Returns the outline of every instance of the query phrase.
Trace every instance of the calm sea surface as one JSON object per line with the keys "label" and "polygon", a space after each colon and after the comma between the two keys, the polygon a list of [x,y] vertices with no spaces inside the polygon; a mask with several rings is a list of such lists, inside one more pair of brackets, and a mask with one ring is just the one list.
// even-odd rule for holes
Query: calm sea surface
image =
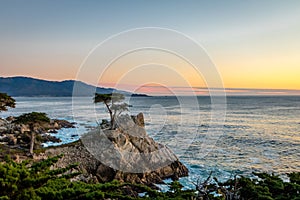
{"label": "calm sea surface", "polygon": [[[250,96],[248,97],[227,97],[227,105],[221,105],[222,109],[226,109],[226,115],[224,123],[220,120],[212,120],[213,111],[210,97],[200,97],[196,98],[186,97],[179,99],[175,97],[135,97],[125,100],[131,105],[130,114],[144,113],[147,132],[157,141],[169,146],[188,167],[190,171],[190,176],[180,180],[188,187],[199,178],[205,179],[211,170],[215,176],[225,179],[237,174],[249,174],[253,171],[273,172],[282,174],[295,171],[300,171],[300,96],[293,96]],[[108,118],[108,114],[101,104],[94,106],[91,98],[84,97],[75,98],[72,104],[72,98],[52,97],[16,97],[17,104],[15,109],[11,109],[7,112],[2,112],[0,117],[6,117],[12,115],[16,116],[23,113],[35,111],[47,113],[49,117],[64,119],[77,122],[77,129],[62,129],[56,136],[62,139],[64,144],[78,139],[80,135],[97,125],[97,121]],[[218,126],[218,131],[214,131],[214,126]],[[44,146],[54,145],[49,143]]]}

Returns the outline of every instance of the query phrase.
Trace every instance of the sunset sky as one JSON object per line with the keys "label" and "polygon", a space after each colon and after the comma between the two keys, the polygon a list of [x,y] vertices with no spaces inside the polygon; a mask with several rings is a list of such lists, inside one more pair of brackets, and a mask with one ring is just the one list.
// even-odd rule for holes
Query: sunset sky
{"label": "sunset sky", "polygon": [[[79,79],[87,83],[96,84],[87,74],[77,77],[81,65],[88,54],[94,47],[111,36],[130,29],[146,27],[160,27],[177,31],[190,37],[203,47],[219,72],[225,88],[285,89],[300,90],[300,0],[269,0],[235,1],[231,0],[223,1],[218,0],[204,1],[148,1],[144,0],[134,1],[97,1],[89,0],[85,1],[71,0],[67,1],[33,0],[22,1],[12,0],[0,0],[0,63],[1,71],[0,76],[27,76],[50,80]],[[190,65],[178,57],[162,52],[147,50],[130,54],[112,64],[99,79],[101,86],[113,86],[117,81],[122,89],[143,87],[146,92],[150,93],[157,88],[156,84],[168,87],[207,87],[205,77],[198,75]],[[106,52],[112,52],[119,46],[113,46]],[[145,90],[145,86],[154,85],[151,90]],[[121,46],[133,41],[124,41]],[[168,80],[163,82],[159,80]]]}

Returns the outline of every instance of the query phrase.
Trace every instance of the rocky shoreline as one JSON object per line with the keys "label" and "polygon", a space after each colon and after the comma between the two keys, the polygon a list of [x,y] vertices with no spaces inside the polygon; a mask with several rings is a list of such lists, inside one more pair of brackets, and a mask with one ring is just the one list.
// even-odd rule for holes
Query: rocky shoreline
{"label": "rocky shoreline", "polygon": [[[9,153],[13,159],[19,162],[26,159],[31,159],[34,161],[41,161],[53,156],[64,155],[52,168],[64,168],[71,164],[78,163],[77,171],[82,173],[73,179],[86,182],[101,183],[117,180],[121,182],[144,184],[155,188],[157,183],[163,183],[163,179],[170,178],[177,181],[179,177],[188,176],[188,169],[181,163],[173,152],[165,146],[156,142],[148,136],[144,128],[144,124],[143,113],[138,115],[129,117],[129,115],[119,119],[120,126],[115,130],[110,130],[106,128],[102,129],[98,126],[98,132],[100,128],[113,145],[115,150],[120,154],[124,152],[129,152],[134,155],[152,153],[164,149],[163,153],[161,154],[147,158],[151,163],[160,162],[165,159],[166,164],[161,167],[158,167],[152,170],[150,169],[146,172],[125,172],[108,166],[99,159],[90,151],[89,147],[86,143],[86,137],[82,137],[79,141],[59,146],[43,148],[41,144],[48,141],[56,142],[60,140],[48,134],[54,132],[62,128],[74,128],[74,124],[63,120],[52,119],[49,123],[35,124],[34,129],[39,131],[39,139],[36,139],[35,150],[33,155],[28,155],[28,149],[30,138],[30,133],[33,128],[25,124],[18,124],[14,122],[14,118],[10,117],[6,119],[0,119],[0,140],[3,154]],[[131,164],[133,168],[138,167],[138,159],[146,159],[133,156],[129,158],[125,157],[119,161],[122,164]],[[110,151],[103,151],[105,156],[109,156]],[[93,134],[85,134],[90,136]]]}
{"label": "rocky shoreline", "polygon": [[5,119],[0,118],[0,144],[9,146],[13,148],[28,149],[31,138],[31,133],[34,129],[34,131],[39,134],[36,137],[34,147],[38,149],[42,148],[42,143],[49,142],[61,142],[61,140],[54,136],[50,135],[50,133],[57,133],[57,130],[64,128],[75,128],[75,123],[68,122],[67,120],[52,119],[48,122],[36,123],[32,126],[28,124],[21,123],[17,123],[15,117],[10,116]]}

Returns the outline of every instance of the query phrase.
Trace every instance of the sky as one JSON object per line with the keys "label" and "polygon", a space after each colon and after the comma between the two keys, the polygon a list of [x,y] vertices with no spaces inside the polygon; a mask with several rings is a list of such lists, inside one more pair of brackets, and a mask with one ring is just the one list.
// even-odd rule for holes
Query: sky
{"label": "sky", "polygon": [[[160,92],[162,88],[188,90],[192,88],[217,87],[247,89],[251,88],[260,89],[278,89],[279,93],[285,89],[293,91],[300,90],[300,0],[251,0],[240,1],[236,0],[184,1],[171,0],[159,1],[148,1],[144,0],[134,1],[69,0],[56,1],[50,0],[0,0],[0,76],[26,76],[50,80],[78,79],[88,83],[116,87],[123,89],[141,91],[148,93]],[[177,55],[167,52],[145,49],[124,55],[108,65],[104,64],[103,60],[131,44],[138,44],[139,38],[130,37],[130,39],[107,45],[105,51],[98,51],[97,58],[91,63],[88,56],[95,47],[105,41],[125,31],[145,27],[157,27],[185,35],[201,46],[202,50],[192,48],[184,53],[211,60],[210,67],[215,67],[218,73],[216,79],[222,80],[222,84],[213,84],[202,70],[197,71],[193,65]],[[174,40],[170,35],[170,40],[174,48],[189,49],[182,41]],[[94,67],[85,72],[85,61],[89,62]],[[163,43],[165,39],[157,34],[158,42]],[[142,40],[149,40],[147,35]],[[233,89],[232,92],[241,90]]]}

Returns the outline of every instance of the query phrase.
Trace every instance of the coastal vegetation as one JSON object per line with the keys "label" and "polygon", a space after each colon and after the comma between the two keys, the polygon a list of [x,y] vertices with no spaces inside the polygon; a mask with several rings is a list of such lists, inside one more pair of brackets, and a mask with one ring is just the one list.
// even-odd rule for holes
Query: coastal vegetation
{"label": "coastal vegetation", "polygon": [[0,112],[3,111],[7,111],[8,106],[9,107],[14,108],[15,106],[15,99],[14,99],[10,96],[5,93],[0,93]]}
{"label": "coastal vegetation", "polygon": [[29,153],[32,154],[33,154],[35,139],[35,135],[39,133],[39,130],[36,125],[41,126],[41,123],[47,122],[45,123],[50,123],[50,118],[47,117],[46,113],[31,112],[31,113],[22,114],[13,121],[18,124],[23,124],[28,125],[30,129],[31,137]]}
{"label": "coastal vegetation", "polygon": [[[20,163],[15,162],[7,156],[4,163],[0,163],[0,183],[1,187],[0,194],[0,199],[20,199],[24,200],[35,199],[51,199],[55,200],[60,199],[110,199],[108,198],[117,199],[171,199],[179,197],[183,197],[180,199],[185,199],[191,195],[190,192],[185,191],[179,192],[178,182],[174,182],[170,186],[171,191],[164,193],[158,191],[144,185],[129,183],[123,183],[115,181],[104,183],[87,183],[80,181],[72,181],[72,178],[76,177],[79,173],[71,173],[77,166],[77,164],[70,165],[64,168],[52,169],[50,168],[63,156],[61,155],[55,157],[49,158],[43,161],[33,163],[28,160]],[[144,193],[144,197],[136,196],[134,191],[138,191],[140,193]]]}
{"label": "coastal vegetation", "polygon": [[33,162],[28,159],[18,164],[7,155],[4,161],[0,163],[0,199],[20,199],[24,200],[29,199],[85,199],[155,199],[159,200],[166,199],[191,199],[231,200],[243,199],[248,200],[252,199],[265,200],[299,200],[300,184],[300,172],[287,174],[289,181],[284,181],[278,175],[263,173],[257,173],[253,174],[258,178],[236,177],[221,183],[216,178],[210,179],[210,177],[202,183],[198,183],[193,190],[184,190],[182,185],[178,181],[174,181],[168,184],[169,190],[164,192],[156,190],[144,185],[132,183],[121,182],[114,180],[110,182],[102,183],[87,183],[73,179],[81,173],[74,172],[78,165],[75,163],[64,168],[53,169],[52,167],[63,155],[59,155],[39,162]]}
{"label": "coastal vegetation", "polygon": [[[42,148],[42,143],[50,141],[53,142],[60,142],[60,139],[46,133],[51,132],[55,133],[57,129],[66,128],[74,128],[74,124],[69,122],[65,120],[51,119],[48,117],[46,113],[34,112],[29,113],[25,113],[19,116],[15,117],[11,116],[4,119],[0,118],[0,142],[11,147],[16,148],[24,149],[29,149],[30,154],[33,154],[34,149]],[[15,108],[15,100],[10,96],[4,93],[0,93],[0,111],[6,111],[8,107]]]}
{"label": "coastal vegetation", "polygon": [[30,112],[32,113],[26,113],[19,116],[15,118],[14,122],[16,123],[23,124],[32,124],[37,123],[50,122],[50,118],[49,117],[48,118],[46,113],[34,112]]}

